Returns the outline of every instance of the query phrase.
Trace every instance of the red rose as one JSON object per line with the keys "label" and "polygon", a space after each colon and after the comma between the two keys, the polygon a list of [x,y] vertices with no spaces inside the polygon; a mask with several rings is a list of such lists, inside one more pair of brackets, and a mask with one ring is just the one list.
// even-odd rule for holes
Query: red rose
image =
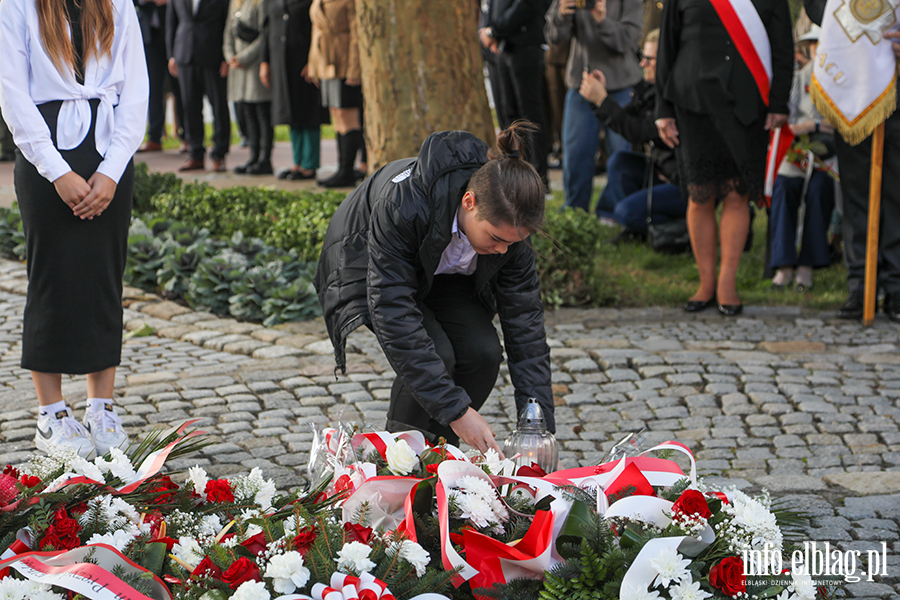
{"label": "red rose", "polygon": [[426,464],[426,471],[431,474],[436,474],[440,463],[437,463],[433,464]]}
{"label": "red rose", "polygon": [[212,577],[218,579],[222,579],[223,573],[220,568],[213,563],[207,555],[203,559],[191,573],[191,578],[198,578],[204,576]]}
{"label": "red rose", "polygon": [[722,591],[728,596],[735,596],[746,591],[746,582],[744,572],[744,566],[742,560],[737,557],[727,557],[711,568],[709,576],[709,581],[712,586]]}
{"label": "red rose", "polygon": [[518,469],[517,476],[524,477],[524,476],[531,477],[536,477],[540,478],[547,475],[546,471],[542,469],[538,463],[532,462],[530,466],[522,466]]}
{"label": "red rose", "polygon": [[241,557],[233,563],[223,574],[221,578],[231,589],[235,590],[243,583],[247,581],[255,581],[260,582],[262,580],[259,568],[255,562],[245,557]]}
{"label": "red rose", "polygon": [[13,478],[18,480],[21,475],[18,469],[9,464],[7,464],[2,473]]}
{"label": "red rose", "polygon": [[255,557],[266,550],[266,542],[264,532],[260,532],[241,543],[241,545],[248,549]]}
{"label": "red rose", "polygon": [[306,527],[300,530],[294,538],[293,545],[294,550],[305,556],[316,539],[316,532],[314,528],[310,526],[311,527]]}
{"label": "red rose", "polygon": [[355,541],[367,544],[372,534],[372,528],[366,527],[348,522],[344,524],[346,543]]}
{"label": "red rose", "polygon": [[47,531],[39,543],[39,550],[51,550],[51,546],[53,550],[61,550],[65,549],[63,543],[57,535],[53,531],[52,525]]}
{"label": "red rose", "polygon": [[705,496],[700,491],[688,489],[684,491],[672,506],[673,515],[678,516],[692,516],[696,514],[703,518],[709,518],[712,514],[708,506]]}
{"label": "red rose", "polygon": [[234,502],[235,499],[229,482],[224,479],[208,481],[205,489],[207,502]]}

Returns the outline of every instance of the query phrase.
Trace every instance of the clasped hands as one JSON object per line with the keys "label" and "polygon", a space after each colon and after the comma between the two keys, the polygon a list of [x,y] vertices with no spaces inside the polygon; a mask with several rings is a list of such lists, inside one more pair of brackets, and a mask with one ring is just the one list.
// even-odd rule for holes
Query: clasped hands
{"label": "clasped hands", "polygon": [[588,101],[598,106],[607,98],[608,93],[605,76],[600,70],[594,70],[590,73],[586,69],[582,77],[579,93]]}
{"label": "clasped hands", "polygon": [[114,197],[117,186],[116,182],[104,174],[96,172],[86,181],[79,175],[73,171],[69,171],[53,182],[55,188],[61,199],[71,208],[76,216],[83,220],[90,219],[102,213]]}

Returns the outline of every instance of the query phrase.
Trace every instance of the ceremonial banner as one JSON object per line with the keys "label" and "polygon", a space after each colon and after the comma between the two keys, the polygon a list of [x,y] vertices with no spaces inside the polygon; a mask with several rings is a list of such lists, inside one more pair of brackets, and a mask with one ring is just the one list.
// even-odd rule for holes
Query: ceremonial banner
{"label": "ceremonial banner", "polygon": [[810,90],[811,97],[820,113],[833,123],[845,140],[854,146],[870,135],[875,128],[892,114],[896,105],[896,64],[890,41],[883,38],[884,32],[897,26],[897,10],[900,0],[828,0],[822,22],[822,30],[816,56]]}

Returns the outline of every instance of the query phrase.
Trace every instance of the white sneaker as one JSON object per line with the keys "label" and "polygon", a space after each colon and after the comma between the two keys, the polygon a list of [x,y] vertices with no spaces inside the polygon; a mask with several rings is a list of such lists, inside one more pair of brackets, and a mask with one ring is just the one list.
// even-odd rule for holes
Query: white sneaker
{"label": "white sneaker", "polygon": [[124,449],[128,444],[128,437],[125,431],[121,420],[111,403],[104,402],[102,408],[88,407],[84,415],[83,423],[96,450],[98,456],[104,455],[113,447]]}
{"label": "white sneaker", "polygon": [[41,415],[38,419],[37,429],[34,440],[37,448],[42,451],[49,453],[54,449],[71,448],[84,458],[89,458],[95,450],[89,433],[78,421],[73,418],[71,410],[67,407],[51,415]]}

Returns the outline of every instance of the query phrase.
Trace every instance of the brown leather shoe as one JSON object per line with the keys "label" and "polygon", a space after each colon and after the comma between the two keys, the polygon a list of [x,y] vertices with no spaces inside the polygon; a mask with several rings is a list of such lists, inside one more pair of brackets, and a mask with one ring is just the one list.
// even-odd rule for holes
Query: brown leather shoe
{"label": "brown leather shoe", "polygon": [[227,172],[226,164],[224,159],[214,159],[212,162],[212,172]]}
{"label": "brown leather shoe", "polygon": [[138,153],[147,152],[158,152],[163,150],[162,144],[158,142],[146,141],[137,151]]}
{"label": "brown leather shoe", "polygon": [[204,170],[204,162],[201,160],[187,159],[178,169],[179,172],[193,171]]}

